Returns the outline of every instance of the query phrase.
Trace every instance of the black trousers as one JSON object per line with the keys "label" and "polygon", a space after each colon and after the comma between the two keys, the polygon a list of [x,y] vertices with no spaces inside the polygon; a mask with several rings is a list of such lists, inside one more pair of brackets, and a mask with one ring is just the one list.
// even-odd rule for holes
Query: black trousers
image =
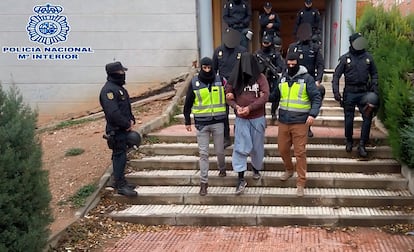
{"label": "black trousers", "polygon": [[372,122],[372,113],[369,117],[363,113],[363,109],[366,104],[361,103],[362,99],[366,94],[366,92],[354,93],[348,92],[344,92],[344,113],[345,119],[345,137],[348,142],[353,142],[353,127],[355,110],[355,106],[358,106],[359,110],[361,113],[363,119],[363,123],[361,129],[360,143],[365,144],[369,141],[370,130]]}

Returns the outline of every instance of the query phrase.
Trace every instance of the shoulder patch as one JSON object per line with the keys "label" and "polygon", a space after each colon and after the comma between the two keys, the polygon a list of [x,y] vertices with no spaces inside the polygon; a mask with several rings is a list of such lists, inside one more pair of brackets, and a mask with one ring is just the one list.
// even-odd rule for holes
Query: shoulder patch
{"label": "shoulder patch", "polygon": [[114,94],[112,92],[108,92],[106,95],[109,100],[113,100],[114,98]]}

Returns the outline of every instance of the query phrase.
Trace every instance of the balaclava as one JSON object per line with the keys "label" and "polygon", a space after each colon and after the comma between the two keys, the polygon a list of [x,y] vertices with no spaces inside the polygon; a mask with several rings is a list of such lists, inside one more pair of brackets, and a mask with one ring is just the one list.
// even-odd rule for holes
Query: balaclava
{"label": "balaclava", "polygon": [[[200,81],[206,84],[210,84],[214,82],[215,78],[215,73],[213,69],[212,68],[209,72],[203,71],[202,66],[198,75]],[[200,60],[200,66],[206,65],[207,66],[212,66],[213,64],[213,63],[212,59],[208,57],[205,57]]]}
{"label": "balaclava", "polygon": [[299,54],[296,52],[289,52],[287,55],[286,60],[296,60],[297,62],[298,63],[294,66],[292,67],[288,66],[287,65],[288,75],[292,77],[299,71],[299,67],[300,67],[298,62],[299,60]]}

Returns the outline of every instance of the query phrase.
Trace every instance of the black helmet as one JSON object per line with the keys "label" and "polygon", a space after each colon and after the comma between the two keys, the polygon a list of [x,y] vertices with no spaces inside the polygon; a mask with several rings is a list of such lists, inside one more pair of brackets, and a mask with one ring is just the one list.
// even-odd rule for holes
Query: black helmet
{"label": "black helmet", "polygon": [[132,148],[136,149],[140,146],[141,142],[141,137],[139,133],[135,131],[132,130],[128,132],[127,137],[127,144],[128,148]]}
{"label": "black helmet", "polygon": [[373,92],[367,92],[367,93],[362,99],[362,104],[368,104],[373,107],[378,107],[379,105],[379,98],[377,94]]}

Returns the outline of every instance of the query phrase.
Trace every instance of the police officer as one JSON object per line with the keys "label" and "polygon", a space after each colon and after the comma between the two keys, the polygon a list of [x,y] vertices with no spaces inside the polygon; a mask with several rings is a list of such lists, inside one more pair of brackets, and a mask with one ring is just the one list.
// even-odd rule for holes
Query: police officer
{"label": "police officer", "polygon": [[[285,181],[292,177],[296,168],[297,176],[297,196],[301,197],[304,196],[304,189],[306,182],[307,160],[306,155],[307,133],[309,126],[313,124],[315,119],[319,113],[321,102],[320,93],[316,87],[314,79],[307,73],[307,69],[298,63],[299,55],[297,52],[288,52],[286,57],[287,63],[287,70],[283,74],[279,85],[280,95],[279,120],[278,131],[278,148],[285,167],[285,172],[280,178],[281,181]],[[296,164],[292,164],[291,150],[292,144],[294,148],[294,154],[296,158]]]}
{"label": "police officer", "polygon": [[[372,105],[378,106],[378,100],[370,101],[365,99],[373,96],[378,97],[378,75],[376,66],[372,57],[366,50],[367,42],[363,37],[361,33],[354,33],[349,37],[350,45],[349,51],[339,58],[339,62],[335,69],[332,82],[332,87],[334,96],[337,101],[343,103],[345,123],[346,152],[351,152],[353,145],[353,126],[355,107],[357,105],[362,115],[363,121],[360,140],[358,148],[358,155],[363,158],[367,157],[367,152],[365,146],[369,139],[372,118],[373,114],[368,108],[370,107],[368,103],[377,103]],[[345,86],[343,92],[343,102],[339,89],[339,81],[343,73],[345,77]]]}
{"label": "police officer", "polygon": [[313,34],[315,34],[320,35],[321,29],[320,25],[321,25],[320,19],[320,14],[317,8],[312,8],[312,0],[304,0],[305,8],[303,8],[297,13],[297,17],[294,30],[294,33],[296,36],[299,26],[304,23],[308,23],[311,25],[312,33]]}
{"label": "police officer", "polygon": [[[299,64],[305,66],[307,69],[309,74],[315,79],[315,83],[317,87],[321,94],[322,101],[325,95],[325,89],[321,83],[322,81],[324,69],[324,60],[321,51],[320,45],[312,41],[312,32],[310,24],[306,23],[300,25],[297,35],[299,40],[289,45],[288,52],[297,52],[299,55]],[[309,137],[313,137],[313,133],[310,127],[309,129],[308,134]]]}
{"label": "police officer", "polygon": [[[231,28],[227,28],[223,35],[223,43],[215,49],[212,60],[213,60],[213,70],[227,81],[228,81],[231,74],[233,68],[237,61],[241,58],[241,54],[247,51],[247,49],[239,44],[240,38],[240,33]],[[226,103],[227,113],[224,125],[224,147],[226,148],[231,145],[229,119],[228,120],[229,109]]]}
{"label": "police officer", "polygon": [[127,91],[123,86],[125,83],[125,72],[127,69],[119,62],[113,62],[107,64],[105,67],[107,75],[107,81],[101,90],[99,99],[105,115],[106,122],[106,132],[109,148],[112,149],[112,161],[114,181],[115,188],[119,194],[127,196],[137,196],[137,192],[131,186],[127,184],[124,173],[127,160],[127,137],[132,128],[135,123],[135,119],[132,113],[131,108],[130,99]]}
{"label": "police officer", "polygon": [[251,9],[246,0],[230,0],[224,4],[223,9],[223,19],[226,24],[231,28],[237,30],[241,35],[240,45],[246,48],[248,47],[248,32],[250,31],[249,26],[251,19],[252,14]]}
{"label": "police officer", "polygon": [[199,194],[204,197],[207,193],[208,183],[209,159],[209,150],[210,134],[213,138],[215,152],[219,169],[219,177],[226,177],[226,170],[224,148],[224,121],[226,117],[226,103],[224,89],[222,82],[222,78],[216,74],[212,68],[212,62],[211,58],[205,57],[200,60],[201,68],[199,74],[194,76],[188,89],[184,106],[183,112],[185,119],[185,126],[187,131],[192,131],[191,126],[191,119],[190,114],[193,113],[195,126],[197,130],[197,141],[199,149],[200,183],[200,189]]}
{"label": "police officer", "polygon": [[277,36],[281,37],[280,36],[280,29],[281,23],[280,19],[278,15],[275,11],[272,10],[272,5],[270,2],[266,2],[263,6],[264,12],[259,15],[259,21],[261,29],[261,36],[269,35],[272,39]]}
{"label": "police officer", "polygon": [[[258,61],[263,71],[262,71],[265,75],[269,84],[270,93],[278,94],[275,90],[278,87],[279,77],[278,73],[282,73],[285,68],[285,64],[280,52],[281,51],[277,51],[273,45],[273,38],[269,35],[265,35],[262,39],[262,48],[257,51],[256,54],[258,57]],[[275,100],[271,99],[271,111],[272,121],[277,120],[276,114],[276,110],[279,104]],[[274,68],[273,70],[269,68]]]}

